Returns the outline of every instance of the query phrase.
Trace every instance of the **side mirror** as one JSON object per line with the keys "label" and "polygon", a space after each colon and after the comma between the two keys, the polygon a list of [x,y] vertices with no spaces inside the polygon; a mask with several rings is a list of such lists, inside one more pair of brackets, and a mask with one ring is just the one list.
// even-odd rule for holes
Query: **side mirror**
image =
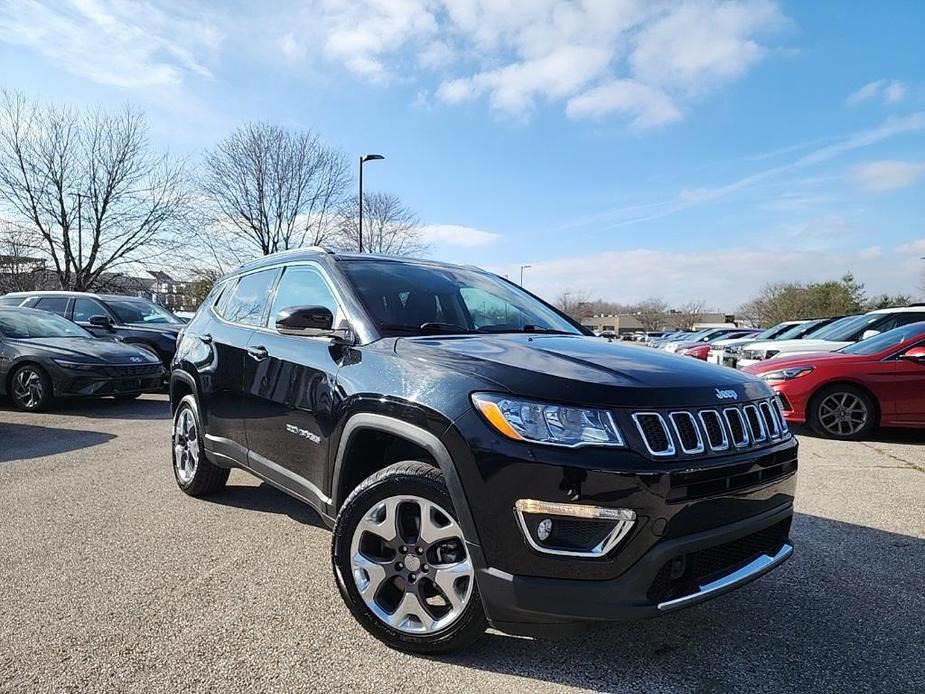
{"label": "side mirror", "polygon": [[921,364],[925,364],[925,346],[914,346],[900,356],[901,359],[910,361]]}
{"label": "side mirror", "polygon": [[296,306],[283,309],[277,316],[275,325],[278,332],[284,335],[312,337],[330,337],[346,341],[350,341],[351,333],[346,329],[334,329],[333,324],[334,318],[332,313],[328,308],[320,306]]}
{"label": "side mirror", "polygon": [[880,334],[879,330],[870,329],[863,332],[861,339],[864,340],[876,336]]}
{"label": "side mirror", "polygon": [[89,318],[89,324],[95,327],[105,328],[112,331],[114,323],[110,317],[103,315],[94,315]]}

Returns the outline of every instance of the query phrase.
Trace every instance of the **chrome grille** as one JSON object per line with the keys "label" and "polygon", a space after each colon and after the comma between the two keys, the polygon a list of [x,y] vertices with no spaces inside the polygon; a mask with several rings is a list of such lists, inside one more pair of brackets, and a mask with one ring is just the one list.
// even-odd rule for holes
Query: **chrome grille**
{"label": "chrome grille", "polygon": [[648,453],[653,456],[662,457],[681,455],[719,454],[736,449],[740,450],[766,446],[780,441],[787,437],[786,424],[775,398],[729,406],[721,410],[713,409],[702,409],[675,411],[664,413],[649,411],[632,413],[631,417]]}
{"label": "chrome grille", "polygon": [[693,415],[689,412],[673,412],[669,416],[682,451],[687,454],[693,454],[702,453],[705,449],[702,437]]}
{"label": "chrome grille", "polygon": [[650,454],[654,456],[665,456],[674,455],[675,449],[670,433],[661,414],[654,412],[642,412],[631,415],[637,427]]}
{"label": "chrome grille", "polygon": [[767,430],[770,436],[775,439],[781,437],[781,432],[777,417],[774,411],[774,406],[769,402],[761,402],[758,406],[759,409]]}
{"label": "chrome grille", "polygon": [[749,438],[744,418],[740,409],[736,408],[726,408],[723,412],[725,420],[730,432],[733,445],[738,448],[743,448],[749,445]]}
{"label": "chrome grille", "polygon": [[711,450],[716,451],[724,451],[729,449],[729,440],[719,412],[715,410],[702,410],[699,414],[700,420],[707,437]]}
{"label": "chrome grille", "polygon": [[742,409],[748,424],[751,441],[754,443],[762,443],[768,440],[768,434],[761,416],[757,407],[753,404],[747,404]]}

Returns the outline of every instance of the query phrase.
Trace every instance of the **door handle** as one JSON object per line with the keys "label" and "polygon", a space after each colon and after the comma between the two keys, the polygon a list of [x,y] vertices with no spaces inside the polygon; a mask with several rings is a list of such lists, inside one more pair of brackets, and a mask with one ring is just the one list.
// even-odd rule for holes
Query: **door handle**
{"label": "door handle", "polygon": [[199,340],[202,342],[206,344],[210,344],[214,341],[213,340],[212,336],[209,334],[203,334],[198,336]]}
{"label": "door handle", "polygon": [[268,357],[268,352],[266,348],[262,346],[257,346],[253,347],[248,347],[247,352],[249,356],[257,361],[262,361]]}

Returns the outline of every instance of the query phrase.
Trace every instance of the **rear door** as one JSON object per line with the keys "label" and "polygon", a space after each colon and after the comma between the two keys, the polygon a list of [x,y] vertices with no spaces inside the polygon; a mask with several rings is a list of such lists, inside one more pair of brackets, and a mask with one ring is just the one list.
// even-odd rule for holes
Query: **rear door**
{"label": "rear door", "polygon": [[282,335],[275,330],[275,319],[283,309],[298,306],[324,306],[333,312],[335,328],[346,317],[332,285],[316,264],[298,264],[287,267],[282,274],[263,328],[255,331],[250,337],[244,370],[245,380],[244,390],[247,439],[252,467],[323,502],[328,502],[324,492],[328,446],[334,424],[332,412],[336,375],[343,349],[333,344],[331,338]]}

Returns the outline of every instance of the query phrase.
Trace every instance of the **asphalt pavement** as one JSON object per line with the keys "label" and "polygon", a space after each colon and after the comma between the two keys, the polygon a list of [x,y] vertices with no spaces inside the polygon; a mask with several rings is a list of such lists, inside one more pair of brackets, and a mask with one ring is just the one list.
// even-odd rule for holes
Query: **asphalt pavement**
{"label": "asphalt pavement", "polygon": [[701,606],[644,623],[605,625],[575,640],[541,641],[491,633],[464,654],[432,660],[388,650],[355,623],[337,592],[330,566],[330,536],[312,510],[240,471],[232,472],[227,490],[207,500],[188,498],[176,488],[170,467],[168,406],[162,395],[131,402],[66,403],[48,414],[22,414],[0,402],[0,692],[178,692],[433,691],[802,692],[925,692],[925,437],[922,432],[881,433],[862,443],[826,442],[803,433],[793,561],[749,586]]}

